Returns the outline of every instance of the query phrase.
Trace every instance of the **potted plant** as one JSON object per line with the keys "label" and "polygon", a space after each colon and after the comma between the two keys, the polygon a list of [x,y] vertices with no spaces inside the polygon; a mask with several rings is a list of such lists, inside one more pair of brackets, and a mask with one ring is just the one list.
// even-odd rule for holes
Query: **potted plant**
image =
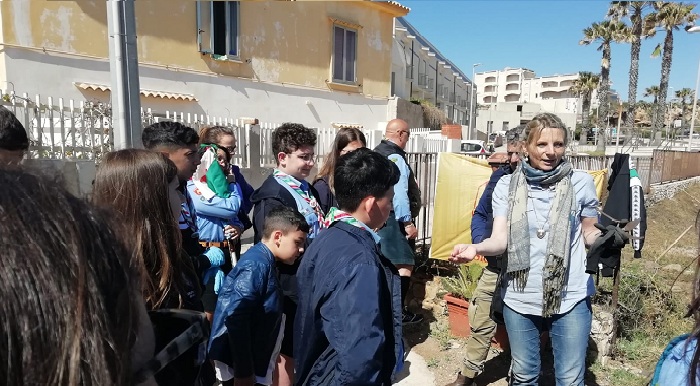
{"label": "potted plant", "polygon": [[444,297],[447,305],[450,330],[453,335],[467,338],[470,334],[470,327],[468,315],[468,308],[479,278],[483,270],[483,264],[479,262],[475,261],[459,266],[457,277],[445,277],[442,282],[444,289],[448,292]]}
{"label": "potted plant", "polygon": [[[446,301],[448,310],[448,320],[451,332],[454,336],[467,337],[470,335],[470,324],[468,314],[468,308],[470,304],[470,300],[474,293],[479,279],[484,269],[485,261],[476,260],[460,266],[457,277],[449,277],[443,278],[443,287],[448,293],[443,297]],[[492,346],[501,350],[508,350],[509,346],[507,332],[503,325],[498,325],[496,333],[491,342]]]}

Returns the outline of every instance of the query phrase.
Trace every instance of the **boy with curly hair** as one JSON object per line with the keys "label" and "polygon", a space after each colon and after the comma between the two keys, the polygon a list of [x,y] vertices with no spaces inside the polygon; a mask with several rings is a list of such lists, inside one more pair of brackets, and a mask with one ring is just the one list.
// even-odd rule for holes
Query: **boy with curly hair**
{"label": "boy with curly hair", "polygon": [[[305,180],[309,175],[315,163],[315,153],[316,135],[314,131],[298,123],[284,123],[272,133],[272,151],[278,163],[273,172],[253,194],[251,200],[254,205],[253,214],[254,240],[257,244],[262,238],[265,220],[272,209],[282,206],[292,208],[307,220],[309,227],[306,244],[308,245],[322,228],[324,215],[319,203],[319,196],[315,189]],[[274,378],[277,386],[291,386],[294,382],[293,339],[293,327],[297,306],[297,297],[296,274],[301,256],[294,265],[276,264],[280,274],[280,283],[283,293],[283,312],[289,323],[285,324],[285,329],[280,352],[280,356]]]}

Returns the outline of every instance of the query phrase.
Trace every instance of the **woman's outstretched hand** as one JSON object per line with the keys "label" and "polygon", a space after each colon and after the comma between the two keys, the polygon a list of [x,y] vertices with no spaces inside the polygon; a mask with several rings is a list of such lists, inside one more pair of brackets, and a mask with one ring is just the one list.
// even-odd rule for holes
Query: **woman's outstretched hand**
{"label": "woman's outstretched hand", "polygon": [[456,264],[461,264],[468,263],[476,257],[477,253],[476,248],[471,244],[459,244],[455,245],[451,254],[450,261]]}

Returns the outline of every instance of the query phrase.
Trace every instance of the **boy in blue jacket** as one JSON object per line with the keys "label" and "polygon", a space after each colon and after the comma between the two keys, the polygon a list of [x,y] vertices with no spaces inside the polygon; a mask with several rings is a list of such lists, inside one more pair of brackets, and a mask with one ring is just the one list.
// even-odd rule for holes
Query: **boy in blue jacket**
{"label": "boy in blue jacket", "polygon": [[233,379],[236,386],[270,385],[281,343],[284,323],[293,323],[293,320],[285,321],[282,312],[282,294],[275,262],[291,265],[303,251],[309,227],[304,217],[291,208],[285,207],[278,207],[271,210],[265,218],[262,241],[243,254],[238,263],[226,277],[217,302],[209,348],[209,358],[214,361],[217,379],[224,382]]}
{"label": "boy in blue jacket", "polygon": [[319,234],[307,250],[297,272],[297,283],[299,300],[295,323],[295,342],[304,342],[294,346],[296,386],[381,385],[391,386],[394,371],[402,361],[402,330],[401,284],[397,269],[382,255],[376,230],[384,225],[392,209],[393,187],[398,181],[400,173],[397,166],[383,155],[362,147],[341,157],[334,172],[335,192],[340,209],[332,208],[326,219],[331,226]]}

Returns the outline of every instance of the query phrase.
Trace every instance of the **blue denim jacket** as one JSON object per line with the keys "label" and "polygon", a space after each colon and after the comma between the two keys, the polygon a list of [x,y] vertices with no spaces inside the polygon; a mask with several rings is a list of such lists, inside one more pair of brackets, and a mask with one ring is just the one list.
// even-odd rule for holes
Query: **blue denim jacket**
{"label": "blue denim jacket", "polygon": [[211,200],[207,200],[199,194],[197,194],[195,184],[191,180],[187,182],[187,188],[188,194],[191,200],[191,212],[197,227],[199,234],[199,240],[213,242],[222,242],[225,238],[223,228],[227,225],[233,225],[243,228],[242,222],[238,219],[238,213],[241,206],[241,196],[240,187],[235,184],[230,184],[231,195],[227,198],[222,198],[215,195]]}
{"label": "blue denim jacket", "polygon": [[247,377],[253,375],[265,377],[280,329],[282,314],[282,292],[279,284],[274,255],[263,243],[258,243],[243,254],[240,260],[228,275],[220,292],[213,320],[212,331],[208,350],[210,359],[220,361],[233,368],[234,377]]}

